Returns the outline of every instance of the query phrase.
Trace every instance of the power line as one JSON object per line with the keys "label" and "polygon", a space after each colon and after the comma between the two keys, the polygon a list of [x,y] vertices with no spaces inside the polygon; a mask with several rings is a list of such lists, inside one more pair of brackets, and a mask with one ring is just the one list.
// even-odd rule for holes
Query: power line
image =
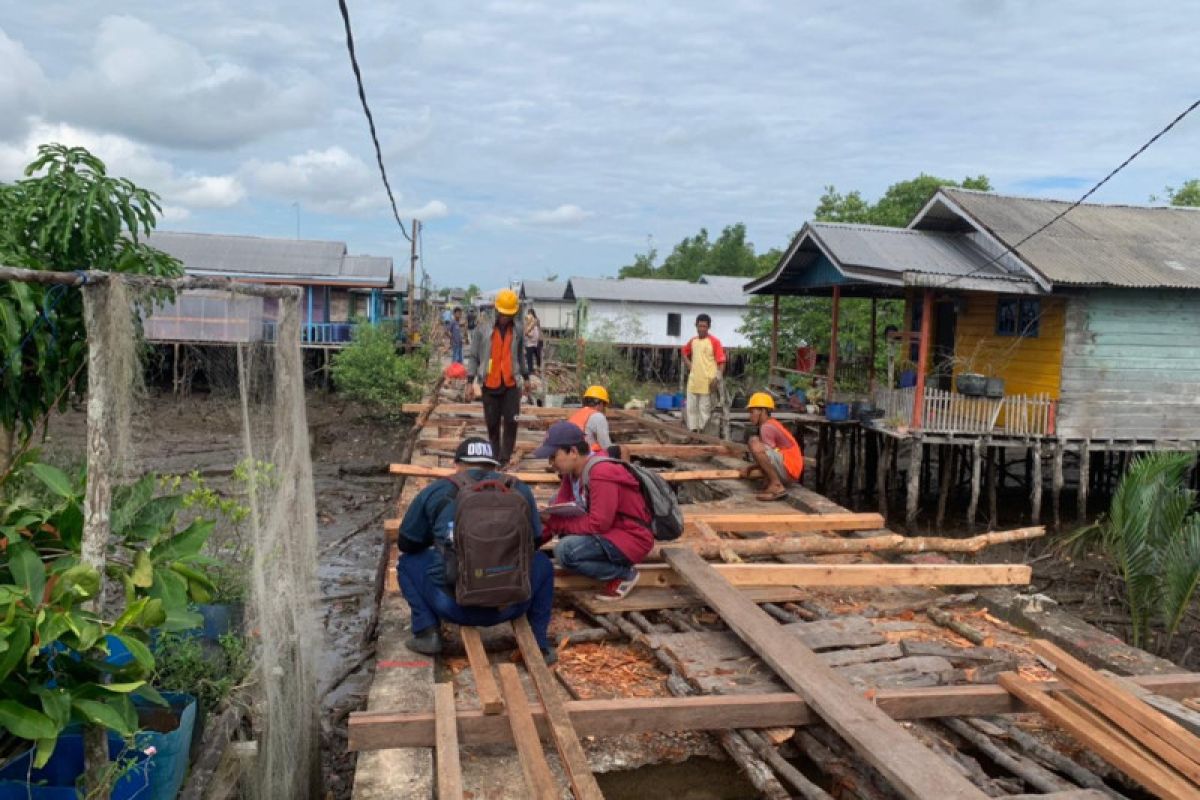
{"label": "power line", "polygon": [[1200,99],[1197,99],[1163,128],[1155,134],[1128,157],[1068,207],[1013,245],[1005,245],[1003,251],[985,263],[963,275],[954,277],[934,288],[945,288],[960,280],[970,277],[997,262],[1006,255],[1011,253],[1019,258],[1018,248],[1064,217],[1084,202],[1111,179],[1136,159],[1159,139],[1200,106]]}
{"label": "power line", "polygon": [[346,0],[339,0],[339,6],[345,29],[347,48],[352,68],[356,81],[359,98],[368,123],[370,134],[374,147],[378,166],[394,217],[406,241],[412,241],[401,219],[387,174],[373,116],[367,100],[361,73],[357,60],[351,25]]}

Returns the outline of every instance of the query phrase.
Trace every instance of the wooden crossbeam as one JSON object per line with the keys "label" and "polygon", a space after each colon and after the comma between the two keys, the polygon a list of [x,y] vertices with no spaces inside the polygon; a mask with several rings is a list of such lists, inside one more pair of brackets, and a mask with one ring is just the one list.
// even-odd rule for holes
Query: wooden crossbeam
{"label": "wooden crossbeam", "polygon": [[457,730],[457,718],[453,685],[447,682],[434,684],[435,746],[437,785],[437,800],[462,800],[463,796],[462,775]]}
{"label": "wooden crossbeam", "polygon": [[510,663],[499,664],[500,681],[508,711],[507,716],[530,797],[536,800],[557,800],[560,796],[557,784],[549,768],[531,712],[530,706],[516,666]]}
{"label": "wooden crossbeam", "polygon": [[633,420],[648,428],[669,434],[688,438],[695,441],[728,446],[738,453],[744,453],[747,449],[747,445],[729,441],[717,436],[690,431],[681,425],[665,422],[647,414],[619,409],[609,409],[607,414],[618,419]]}
{"label": "wooden crossbeam", "polygon": [[[632,455],[642,455],[668,459],[702,459],[717,455],[728,455],[734,451],[726,445],[702,444],[690,444],[666,445],[655,442],[634,442],[630,443],[620,442],[627,447]],[[417,444],[427,450],[434,449],[452,452],[460,444],[461,438],[432,438],[419,440]],[[517,442],[514,449],[519,452],[529,452],[541,444],[537,442]]]}
{"label": "wooden crossbeam", "polygon": [[[659,472],[660,476],[669,482],[681,482],[711,480],[735,480],[740,478],[739,470],[731,469],[710,469],[702,470]],[[455,472],[454,468],[406,464],[391,464],[389,470],[391,474],[430,478],[445,477]],[[560,475],[548,472],[527,472],[512,472],[507,474],[529,484],[557,484],[561,482]]]}
{"label": "wooden crossbeam", "polygon": [[[715,564],[710,567],[732,587],[767,586],[977,586],[1024,585],[1029,583],[1032,570],[1028,565],[999,564],[989,565],[945,564]],[[640,586],[687,586],[690,582],[669,564],[639,564]],[[555,590],[583,590],[596,588],[599,583],[589,578],[556,569]],[[677,546],[662,549],[663,555],[670,563],[670,551],[686,552],[702,563],[706,563],[688,548]]]}
{"label": "wooden crossbeam", "polygon": [[[452,415],[483,415],[482,402],[475,403],[443,403],[437,404],[434,413],[447,416]],[[531,416],[557,418],[565,418],[578,409],[574,408],[562,408],[531,406],[522,406],[519,413]],[[429,403],[407,403],[402,405],[402,412],[419,414],[431,408]]]}
{"label": "wooden crossbeam", "polygon": [[483,712],[487,714],[500,714],[504,709],[504,703],[497,685],[478,629],[470,626],[460,626],[459,631],[468,659]]}
{"label": "wooden crossbeam", "polygon": [[[663,731],[805,726],[821,719],[801,697],[791,692],[746,695],[597,699],[563,703],[577,734],[587,736],[609,736]],[[988,684],[877,690],[874,705],[895,720],[1021,713],[1032,708],[1000,686]],[[349,720],[349,750],[356,751],[409,747],[429,747],[435,745],[434,714],[431,710],[411,711],[376,711],[351,713]],[[512,735],[505,717],[484,715],[480,709],[460,708],[457,715],[461,745],[512,744]],[[1176,700],[1200,695],[1200,673],[1173,673],[1141,676],[1129,679],[1144,689]],[[542,738],[549,741],[551,732],[541,705],[531,709]],[[1062,691],[1063,685],[1058,681],[1038,685],[1042,691]]]}
{"label": "wooden crossbeam", "polygon": [[557,693],[557,684],[543,658],[527,619],[520,617],[512,622],[521,654],[539,697],[558,753],[571,785],[575,800],[603,800],[603,795],[590,769],[588,761],[562,701]]}
{"label": "wooden crossbeam", "polygon": [[[986,796],[967,779],[922,745],[890,717],[855,691],[849,682],[826,664],[797,638],[780,635],[780,625],[751,601],[742,596],[720,573],[692,551],[682,548],[668,548],[664,552],[667,561],[720,615],[729,627],[828,723],[858,754],[872,765],[904,796],[912,800],[933,798],[980,800]],[[743,565],[722,565],[729,569],[744,569]]]}

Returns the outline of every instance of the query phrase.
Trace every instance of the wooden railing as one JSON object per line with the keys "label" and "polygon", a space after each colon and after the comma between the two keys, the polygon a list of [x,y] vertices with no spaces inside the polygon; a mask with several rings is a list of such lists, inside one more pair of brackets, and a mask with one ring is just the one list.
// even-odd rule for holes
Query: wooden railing
{"label": "wooden railing", "polygon": [[[1020,395],[1008,395],[1002,398],[971,397],[943,390],[926,388],[922,412],[922,430],[929,433],[1002,434],[1037,436],[1053,435],[1055,428],[1056,402],[1048,394]],[[883,412],[882,422],[889,427],[907,427],[911,426],[915,387],[876,391],[874,402]]]}

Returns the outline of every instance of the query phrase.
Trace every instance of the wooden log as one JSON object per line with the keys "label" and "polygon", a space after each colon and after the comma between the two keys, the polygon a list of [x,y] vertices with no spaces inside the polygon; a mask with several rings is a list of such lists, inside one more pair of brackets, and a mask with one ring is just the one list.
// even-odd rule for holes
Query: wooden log
{"label": "wooden log", "polygon": [[935,623],[950,630],[977,645],[985,646],[989,638],[984,633],[966,623],[954,618],[946,611],[936,608],[928,608],[925,613]]}
{"label": "wooden log", "polygon": [[[578,735],[609,736],[657,731],[806,726],[821,720],[802,698],[791,691],[763,694],[705,696],[685,698],[624,698],[572,701],[564,704]],[[1031,708],[999,685],[981,684],[877,690],[872,701],[882,712],[897,720],[1015,714]],[[434,713],[429,709],[417,711],[369,711],[352,713],[349,718],[349,750],[354,751],[410,747],[430,747],[435,745]],[[504,716],[484,715],[481,709],[458,708],[460,745],[513,743],[512,735]],[[1132,682],[1157,694],[1179,699],[1200,695],[1200,673],[1171,673],[1131,677]],[[550,732],[540,705],[533,712],[543,737],[549,740]],[[1041,691],[1063,691],[1063,684],[1051,680],[1039,686]],[[613,624],[614,635],[620,630]]]}
{"label": "wooden log", "polygon": [[1057,440],[1054,445],[1052,471],[1052,497],[1054,528],[1061,531],[1061,495],[1064,484],[1064,448],[1062,440]]}
{"label": "wooden log", "polygon": [[219,766],[226,745],[232,738],[245,716],[245,709],[239,704],[229,703],[219,715],[210,718],[206,725],[197,760],[192,764],[187,781],[179,795],[179,800],[202,800]]}
{"label": "wooden log", "polygon": [[935,529],[941,530],[944,523],[947,505],[951,487],[954,481],[954,472],[953,467],[956,456],[956,448],[952,445],[938,445],[939,476],[938,481],[938,499],[935,520]]}
{"label": "wooden log", "polygon": [[[732,469],[710,469],[686,471],[660,472],[659,475],[668,482],[679,482],[713,480],[736,480],[740,478],[740,471]],[[407,464],[391,464],[388,471],[394,475],[430,478],[446,477],[455,473],[455,468]],[[555,473],[545,472],[512,472],[507,474],[529,484],[557,484],[561,482],[561,477]]]}
{"label": "wooden log", "polygon": [[906,513],[905,520],[906,527],[910,530],[914,528],[919,507],[920,493],[920,476],[922,465],[923,444],[921,436],[917,434],[910,442],[910,455],[907,479]]}
{"label": "wooden log", "polygon": [[986,796],[961,776],[953,772],[912,738],[892,719],[856,693],[848,682],[825,664],[796,638],[780,636],[778,624],[751,602],[743,597],[709,565],[693,552],[680,548],[666,550],[666,559],[722,617],[729,626],[799,694],[864,758],[883,774],[904,796],[914,800],[925,798],[982,798]]}
{"label": "wooden log", "polygon": [[[989,510],[988,521],[989,527],[995,527],[998,522],[998,504],[997,500],[998,484],[1003,478],[1003,464],[1005,449],[1000,447],[987,447],[985,451],[987,463],[987,481]],[[996,461],[1000,461],[999,469]]]}
{"label": "wooden log", "polygon": [[1032,455],[1030,480],[1031,484],[1031,523],[1037,525],[1040,521],[1043,496],[1042,453],[1041,441],[1035,440],[1031,446]]}
{"label": "wooden log", "polygon": [[880,442],[878,456],[876,464],[876,489],[879,514],[886,520],[888,515],[888,478],[889,474],[887,466],[889,448],[895,446],[892,440],[884,434],[880,434],[879,438]]}
{"label": "wooden log", "polygon": [[[763,564],[719,564],[711,567],[733,587],[772,586],[934,586],[955,585],[970,586],[1025,585],[1030,581],[1031,567],[1024,565],[1002,564],[780,564],[767,563]],[[639,566],[640,586],[687,586],[689,582],[666,564],[644,564]],[[555,589],[569,591],[594,589],[599,582],[583,576],[556,570]],[[663,548],[663,558],[670,562],[669,552],[673,549],[687,552],[699,559],[688,547]]]}
{"label": "wooden log", "polygon": [[703,540],[693,543],[697,546],[702,546],[709,549],[722,561],[726,563],[739,563],[743,560],[729,547],[730,542],[723,540],[715,530],[705,521],[696,521],[693,525]]}
{"label": "wooden log", "polygon": [[[666,444],[655,442],[622,442],[632,455],[644,455],[665,459],[704,460],[712,456],[733,454],[734,450],[725,445],[701,444]],[[417,444],[426,451],[437,450],[452,452],[456,449],[462,437],[421,439]],[[541,442],[518,442],[514,451],[527,453],[539,446]]]}
{"label": "wooden log", "polygon": [[949,718],[940,721],[947,727],[999,766],[1022,779],[1032,787],[1042,792],[1069,791],[1077,788],[1035,762],[1014,752],[985,735],[961,719]]}
{"label": "wooden log", "polygon": [[1090,441],[1086,439],[1079,444],[1078,490],[1077,501],[1078,501],[1077,516],[1079,522],[1086,522],[1090,476]]}
{"label": "wooden log", "polygon": [[806,800],[833,800],[832,796],[812,782],[790,763],[781,757],[777,750],[761,735],[756,730],[744,729],[739,732],[751,749]]}
{"label": "wooden log", "polygon": [[1011,720],[1001,716],[994,716],[986,719],[968,718],[968,722],[990,736],[999,736],[1011,740],[1020,750],[1073,780],[1083,787],[1105,791],[1104,796],[1121,800],[1128,799],[1111,789],[1102,778],[1033,735],[1025,731]]}
{"label": "wooden log", "polygon": [[981,440],[977,439],[971,444],[971,471],[970,494],[967,512],[967,522],[968,530],[974,530],[980,492],[983,447]]}
{"label": "wooden log", "polygon": [[603,796],[591,771],[588,761],[562,701],[557,694],[554,679],[544,660],[533,633],[526,618],[521,616],[512,622],[521,654],[539,697],[561,762],[570,782],[575,800],[603,800]]}
{"label": "wooden log", "polygon": [[645,414],[621,409],[610,409],[607,413],[615,418],[630,420],[634,421],[648,428],[657,430],[698,442],[722,445],[731,448],[734,452],[741,454],[747,452],[747,445],[740,443],[731,442],[717,436],[691,431],[680,425],[663,422],[649,414]]}
{"label": "wooden log", "polygon": [[437,800],[461,800],[463,793],[462,777],[457,730],[457,720],[453,685],[447,682],[434,684],[435,747],[437,786]]}
{"label": "wooden log", "polygon": [[490,663],[477,628],[469,626],[460,626],[459,631],[468,659],[482,708],[485,714],[501,714],[504,709],[504,703],[492,672]]}
{"label": "wooden log", "polygon": [[501,663],[498,669],[505,704],[508,710],[507,716],[528,792],[528,796],[537,800],[558,800],[560,793],[545,756],[532,715],[529,703],[516,666],[510,663]]}
{"label": "wooden log", "polygon": [[[483,412],[482,403],[444,403],[437,405],[433,412],[440,416],[482,416]],[[559,419],[564,419],[578,409],[571,408],[528,406],[522,405],[520,413],[532,416]],[[432,404],[425,402],[403,404],[401,409],[403,413],[420,414],[431,409]]]}

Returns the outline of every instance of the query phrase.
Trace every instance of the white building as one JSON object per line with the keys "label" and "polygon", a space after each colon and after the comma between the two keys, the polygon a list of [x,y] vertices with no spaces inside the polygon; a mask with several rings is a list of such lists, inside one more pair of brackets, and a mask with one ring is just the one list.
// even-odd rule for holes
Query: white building
{"label": "white building", "polygon": [[524,280],[521,285],[519,293],[523,308],[533,308],[539,318],[543,332],[550,337],[564,337],[573,335],[575,326],[575,303],[565,299],[567,283],[560,281],[536,280]]}
{"label": "white building", "polygon": [[750,279],[721,276],[705,276],[698,282],[662,279],[613,279],[573,278],[566,284],[565,299],[574,304],[581,334],[586,338],[605,338],[621,344],[652,346],[682,346],[695,334],[695,317],[704,312],[712,318],[712,332],[726,348],[746,347],[749,341],[737,331],[749,304],[749,296],[743,293],[741,286]]}

